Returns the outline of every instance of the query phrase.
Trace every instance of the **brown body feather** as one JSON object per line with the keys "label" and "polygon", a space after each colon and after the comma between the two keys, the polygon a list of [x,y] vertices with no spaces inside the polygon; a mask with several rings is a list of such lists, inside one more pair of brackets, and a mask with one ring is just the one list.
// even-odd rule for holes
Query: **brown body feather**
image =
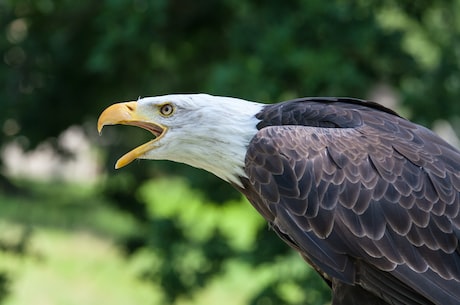
{"label": "brown body feather", "polygon": [[[270,223],[279,236],[299,252],[325,279],[332,287],[334,292],[333,304],[460,304],[460,152],[427,129],[398,116],[393,112],[375,104],[352,99],[330,98],[300,99],[266,107],[259,114],[259,131],[250,143],[246,157],[245,168],[248,178],[242,179],[245,189],[240,189],[255,207]],[[357,290],[361,296],[354,299]]]}

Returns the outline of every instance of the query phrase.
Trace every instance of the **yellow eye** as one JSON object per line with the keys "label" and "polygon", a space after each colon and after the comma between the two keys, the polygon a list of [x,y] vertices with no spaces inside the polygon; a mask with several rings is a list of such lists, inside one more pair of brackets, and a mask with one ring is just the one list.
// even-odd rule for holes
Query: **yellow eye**
{"label": "yellow eye", "polygon": [[168,103],[161,105],[160,110],[160,114],[164,116],[169,116],[173,114],[174,110],[174,108],[172,104]]}

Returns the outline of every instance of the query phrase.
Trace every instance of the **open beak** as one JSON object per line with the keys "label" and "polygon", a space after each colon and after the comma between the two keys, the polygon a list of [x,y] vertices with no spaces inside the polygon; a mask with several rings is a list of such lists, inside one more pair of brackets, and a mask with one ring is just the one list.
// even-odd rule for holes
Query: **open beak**
{"label": "open beak", "polygon": [[123,103],[119,103],[111,105],[103,111],[98,120],[98,132],[100,133],[105,125],[109,125],[122,124],[140,127],[149,131],[156,137],[154,139],[132,150],[121,157],[116,163],[115,168],[118,169],[125,166],[134,160],[143,156],[147,152],[155,148],[154,143],[159,140],[166,131],[166,127],[154,122],[150,122],[148,118],[140,113],[137,108],[137,102],[127,102]]}

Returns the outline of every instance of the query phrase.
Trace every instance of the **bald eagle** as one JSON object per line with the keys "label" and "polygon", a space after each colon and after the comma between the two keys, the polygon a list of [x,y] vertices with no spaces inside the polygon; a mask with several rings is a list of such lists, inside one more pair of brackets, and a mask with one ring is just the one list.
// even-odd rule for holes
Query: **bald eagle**
{"label": "bald eagle", "polygon": [[116,168],[123,167],[135,159],[165,159],[188,164],[209,171],[232,185],[247,197],[249,201],[267,221],[280,238],[297,251],[316,270],[332,289],[333,304],[418,304],[433,305],[460,304],[460,152],[429,130],[407,120],[378,104],[351,98],[302,98],[271,105],[260,104],[235,98],[214,96],[203,94],[151,96],[134,102],[118,103],[107,108],[99,117],[98,126],[99,133],[104,125],[119,124],[134,125],[150,131],[155,138],[124,155],[116,164]]}

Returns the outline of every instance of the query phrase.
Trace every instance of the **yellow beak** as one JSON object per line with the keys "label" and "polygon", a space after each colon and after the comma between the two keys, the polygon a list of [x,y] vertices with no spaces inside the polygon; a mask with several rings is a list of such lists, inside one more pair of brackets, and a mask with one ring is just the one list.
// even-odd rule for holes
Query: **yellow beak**
{"label": "yellow beak", "polygon": [[154,122],[150,122],[148,118],[137,111],[137,102],[127,102],[121,103],[114,104],[105,109],[99,117],[97,127],[100,134],[104,126],[109,125],[122,124],[136,126],[149,130],[156,138],[132,150],[121,157],[116,163],[115,168],[118,169],[127,165],[137,158],[142,158],[145,154],[147,152],[155,148],[154,143],[159,140],[166,130],[166,127]]}

